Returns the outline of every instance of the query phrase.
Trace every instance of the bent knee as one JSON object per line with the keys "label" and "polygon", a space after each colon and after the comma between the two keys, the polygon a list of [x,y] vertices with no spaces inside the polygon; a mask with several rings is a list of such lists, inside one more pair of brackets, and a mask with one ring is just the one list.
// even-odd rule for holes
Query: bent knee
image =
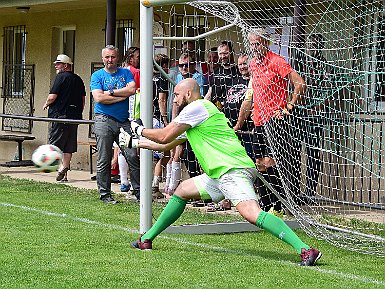
{"label": "bent knee", "polygon": [[174,193],[176,195],[181,198],[185,200],[194,199],[200,199],[200,194],[193,180],[194,179],[188,179],[179,184]]}

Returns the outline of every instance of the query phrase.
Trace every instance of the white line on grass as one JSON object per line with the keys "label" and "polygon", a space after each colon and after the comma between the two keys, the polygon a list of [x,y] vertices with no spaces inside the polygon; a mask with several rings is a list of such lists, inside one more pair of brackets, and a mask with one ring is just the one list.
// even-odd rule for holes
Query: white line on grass
{"label": "white line on grass", "polygon": [[[136,229],[132,229],[116,225],[103,223],[85,218],[74,217],[70,215],[63,213],[62,214],[25,206],[12,204],[8,203],[0,203],[1,206],[8,207],[13,207],[21,209],[28,211],[31,211],[50,216],[60,217],[88,224],[96,225],[108,228],[125,231],[131,233],[137,234],[140,232]],[[171,237],[165,235],[161,235],[157,237],[159,238],[168,239],[182,244],[194,246],[211,250],[221,252],[232,253],[245,256],[249,256],[256,257],[264,259],[263,257],[256,255],[244,252],[240,250],[235,250],[217,246],[208,245],[208,244],[192,242],[184,239]],[[359,281],[365,283],[373,284],[385,286],[385,282],[375,279],[348,273],[340,272],[333,270],[323,269],[315,266],[313,267],[302,267],[303,269],[307,269],[316,271],[322,273],[337,276],[346,279],[354,280]],[[286,261],[277,261],[283,264],[293,266],[298,266],[292,262]]]}
{"label": "white line on grass", "polygon": [[67,218],[72,220],[81,222],[105,227],[120,230],[126,231],[130,233],[135,233],[139,234],[139,231],[136,229],[132,229],[119,226],[110,224],[107,224],[85,218],[74,217],[64,213],[61,214],[34,208],[29,207],[25,206],[6,203],[0,203],[2,206],[7,207],[14,207],[22,209],[27,211],[31,211],[51,216]]}

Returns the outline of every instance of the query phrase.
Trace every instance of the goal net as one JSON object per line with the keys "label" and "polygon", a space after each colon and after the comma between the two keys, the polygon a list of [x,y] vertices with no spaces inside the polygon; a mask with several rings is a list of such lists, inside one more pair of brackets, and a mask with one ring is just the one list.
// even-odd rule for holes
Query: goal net
{"label": "goal net", "polygon": [[[234,0],[230,1],[199,1],[154,7],[154,54],[165,54],[171,59],[170,77],[175,80],[175,75],[192,63],[196,71],[201,72],[205,80],[202,84],[203,94],[211,90],[211,99],[229,118],[232,125],[236,124],[244,94],[244,85],[249,76],[242,70],[244,56],[249,62],[253,56],[249,46],[248,35],[250,31],[263,31],[270,44],[269,49],[284,58],[305,80],[307,88],[305,95],[293,112],[282,120],[272,118],[264,127],[264,136],[272,150],[276,165],[259,176],[262,181],[256,182],[256,192],[263,200],[264,210],[279,208],[281,203],[286,213],[294,216],[309,235],[326,240],[337,246],[364,253],[385,256],[385,97],[385,7],[383,1],[373,0],[298,0],[292,1]],[[229,62],[240,75],[223,74],[223,82],[211,81],[223,63],[218,58],[218,47],[224,43],[231,47]],[[252,157],[255,129],[250,117],[237,133]],[[186,147],[181,157],[186,177],[200,174],[199,165]],[[168,96],[168,112],[171,116],[172,98]],[[227,90],[222,98],[214,93],[220,90]],[[194,57],[185,61],[182,56],[184,52]],[[289,97],[294,85],[287,85]],[[169,39],[160,39],[155,36],[170,37]],[[204,38],[197,38],[204,33]]]}

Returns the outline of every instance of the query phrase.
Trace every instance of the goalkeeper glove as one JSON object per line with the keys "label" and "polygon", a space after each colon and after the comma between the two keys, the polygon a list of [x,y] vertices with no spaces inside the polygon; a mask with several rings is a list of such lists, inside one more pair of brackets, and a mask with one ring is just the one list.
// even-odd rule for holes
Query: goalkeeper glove
{"label": "goalkeeper glove", "polygon": [[123,148],[125,147],[128,148],[137,148],[139,144],[139,140],[136,138],[134,138],[122,128],[120,128],[119,141],[119,146]]}
{"label": "goalkeeper glove", "polygon": [[140,118],[134,121],[131,121],[131,128],[134,134],[136,134],[138,136],[142,136],[142,132],[144,128],[143,124],[141,119]]}

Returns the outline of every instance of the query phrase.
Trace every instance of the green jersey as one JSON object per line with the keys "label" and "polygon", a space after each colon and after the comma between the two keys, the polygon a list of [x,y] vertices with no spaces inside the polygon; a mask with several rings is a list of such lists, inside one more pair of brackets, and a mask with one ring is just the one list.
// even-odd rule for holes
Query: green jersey
{"label": "green jersey", "polygon": [[186,124],[192,126],[186,132],[187,138],[204,172],[210,177],[214,179],[220,178],[225,173],[232,169],[255,168],[253,160],[249,157],[234,131],[230,126],[229,121],[222,112],[220,112],[214,104],[207,100],[199,99],[187,105],[174,120],[174,122]]}

